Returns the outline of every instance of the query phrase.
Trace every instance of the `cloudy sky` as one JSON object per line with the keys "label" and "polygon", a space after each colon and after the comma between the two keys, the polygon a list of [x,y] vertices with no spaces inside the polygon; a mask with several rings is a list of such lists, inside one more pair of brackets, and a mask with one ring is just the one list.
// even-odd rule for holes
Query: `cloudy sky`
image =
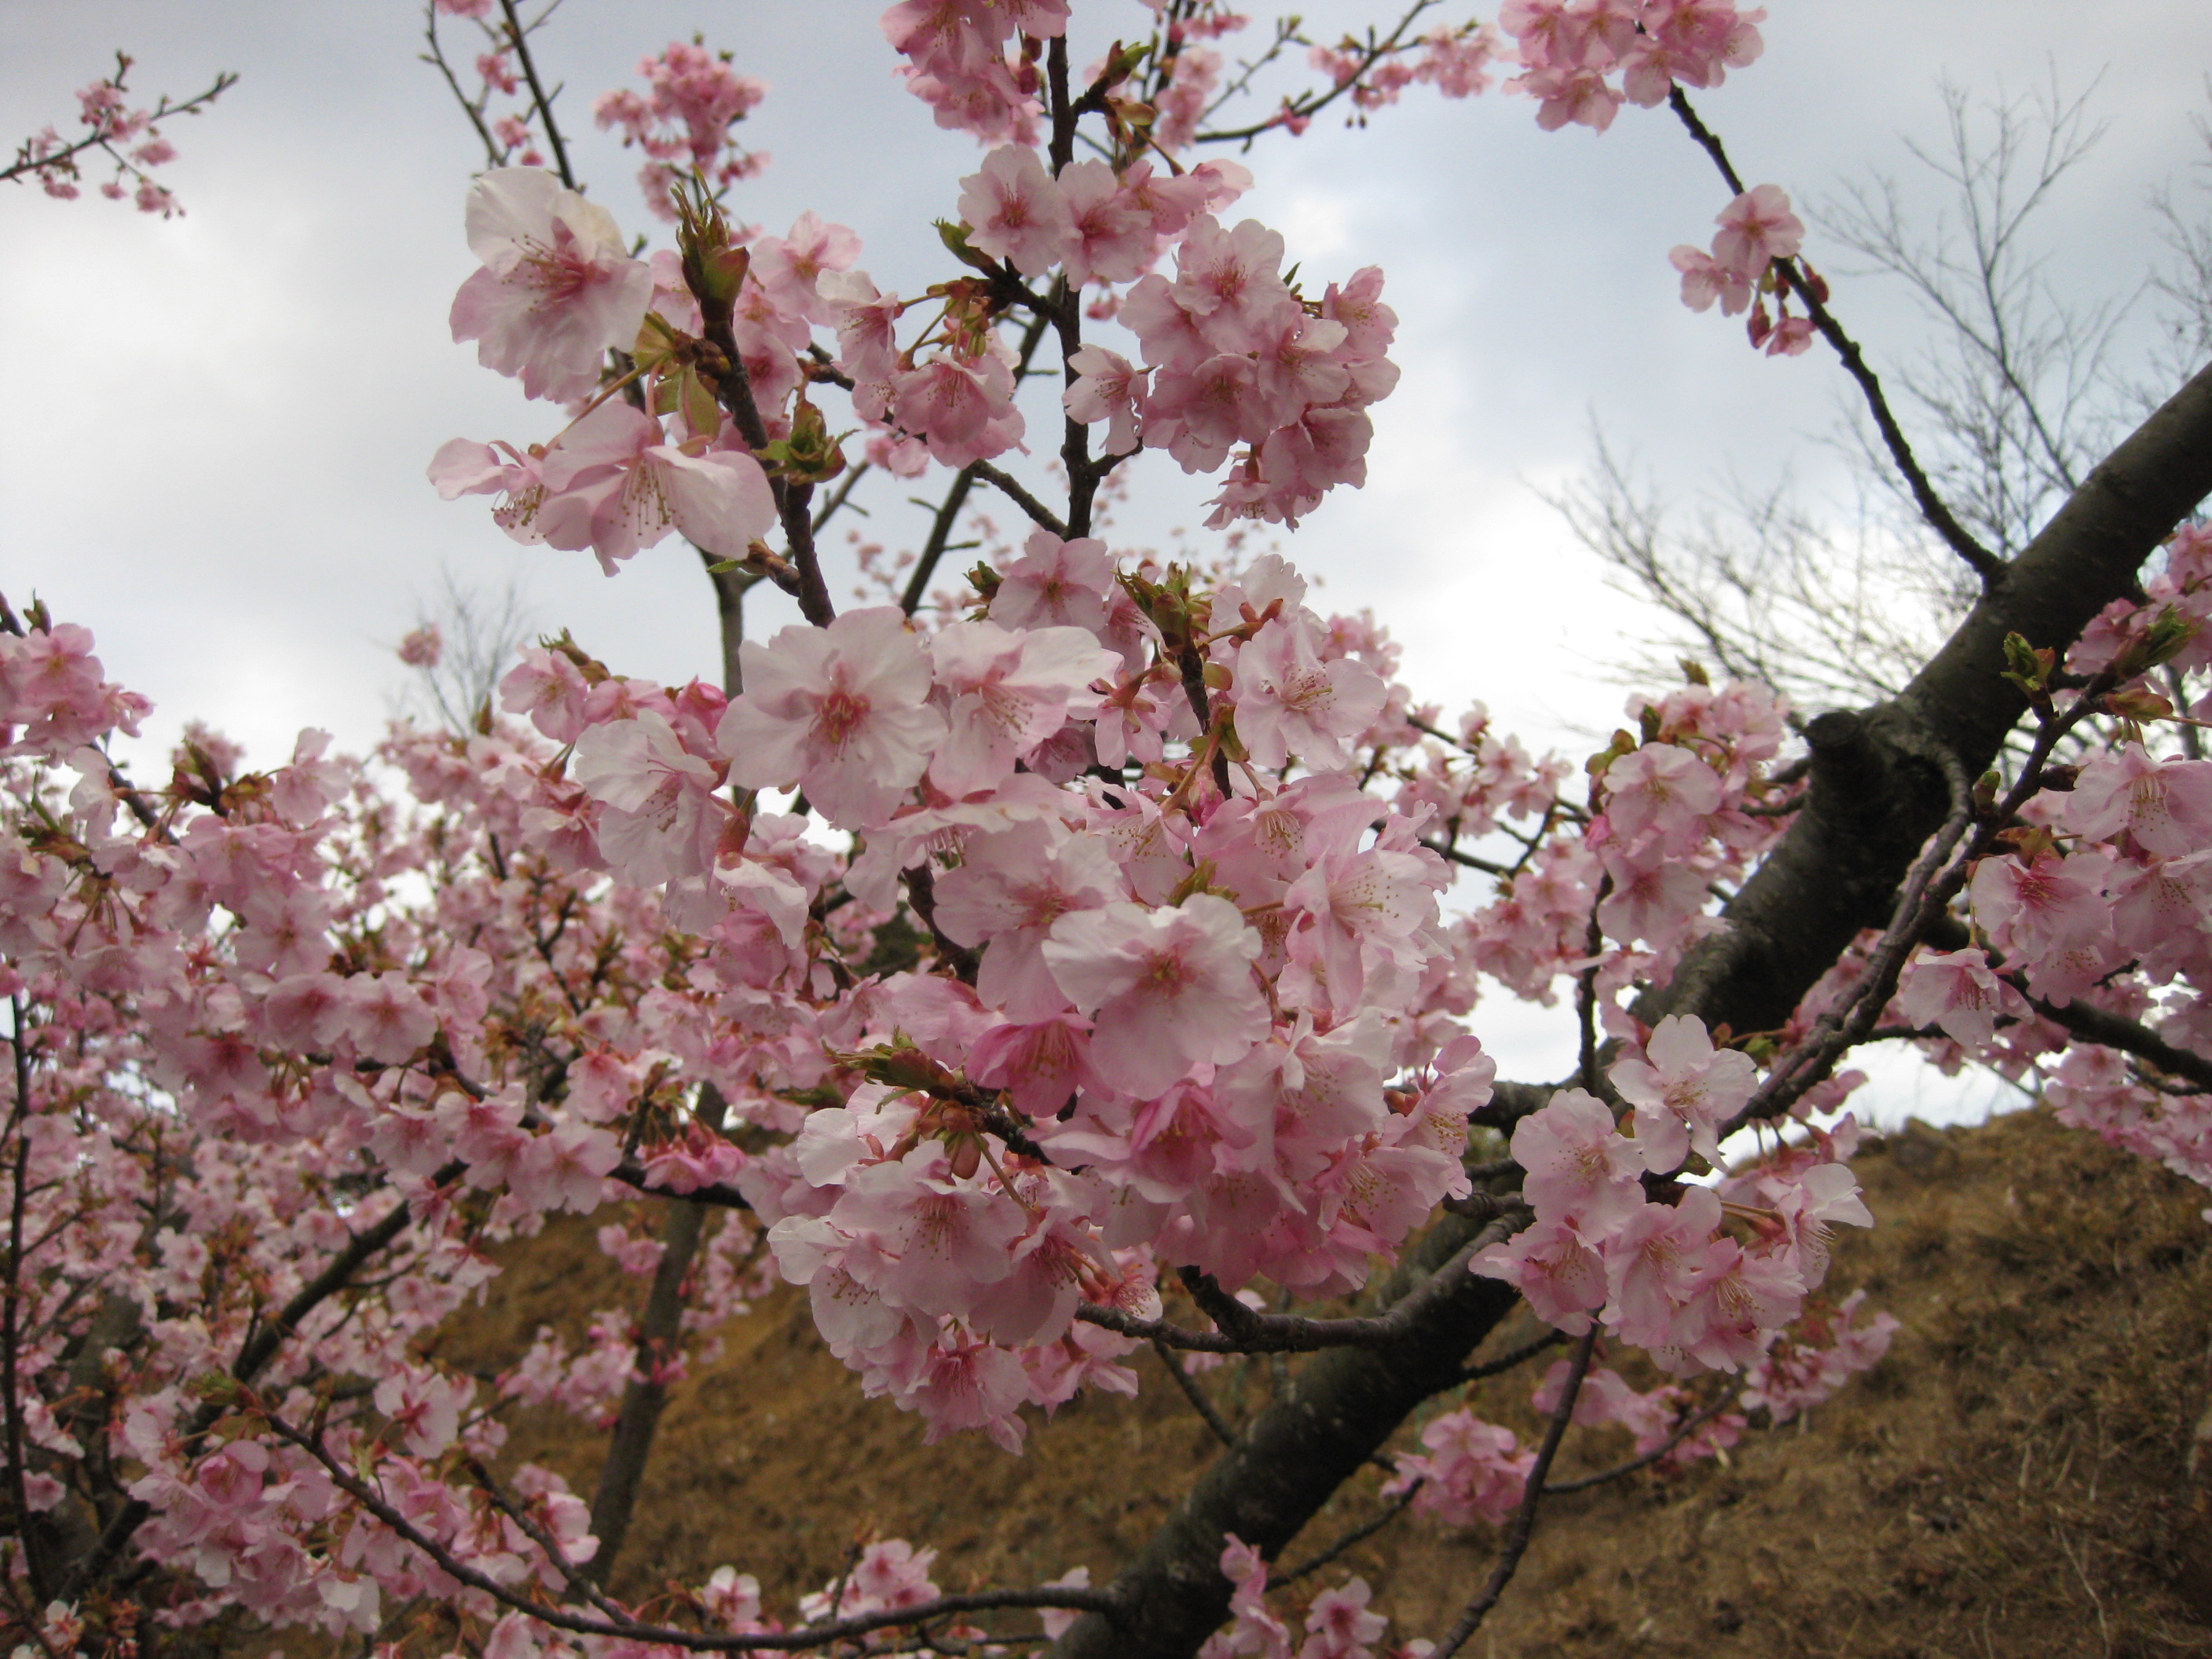
{"label": "cloudy sky", "polygon": [[[488,592],[514,582],[541,627],[566,627],[617,668],[668,679],[714,672],[713,607],[692,556],[672,539],[605,580],[588,557],[512,546],[475,501],[440,502],[422,469],[446,438],[545,437],[553,423],[446,333],[452,290],[472,267],[459,228],[475,140],[421,52],[422,7],[400,0],[0,0],[0,137],[65,119],[118,46],[137,57],[137,88],[189,94],[224,68],[243,77],[215,112],[171,129],[183,158],[164,172],[189,211],[166,224],[100,200],[52,203],[30,187],[0,192],[0,362],[13,382],[0,405],[0,592],[93,628],[110,673],[155,698],[160,741],[198,715],[276,759],[303,724],[369,743],[403,682],[390,648],[451,577]],[[1479,697],[1539,748],[1613,724],[1623,690],[1609,667],[1652,622],[1607,586],[1544,500],[1586,466],[1595,425],[1689,503],[1725,474],[1841,492],[1840,465],[1819,440],[1833,426],[1843,380],[1829,358],[1759,359],[1732,323],[1680,307],[1668,248],[1706,239],[1726,190],[1665,112],[1628,110],[1608,134],[1540,132],[1528,101],[1497,94],[1453,104],[1418,90],[1358,132],[1327,121],[1252,152],[1261,186],[1240,208],[1282,230],[1310,283],[1377,263],[1388,272],[1404,380],[1380,409],[1369,488],[1335,495],[1285,546],[1338,608],[1371,606],[1406,645],[1408,682],[1450,707]],[[2054,197],[2045,226],[2054,286],[2084,297],[2131,293],[2158,254],[2147,191],[2187,182],[2212,55],[2212,9],[2196,0],[2061,6],[2053,0],[1773,0],[1763,61],[1698,100],[1746,173],[1811,202],[1885,173],[1933,216],[1903,141],[1942,137],[1941,76],[1984,95],[2088,88],[2106,137]],[[652,228],[631,184],[635,160],[588,126],[589,100],[626,81],[637,58],[698,30],[773,88],[744,135],[775,161],[734,203],[741,217],[776,231],[808,208],[857,230],[880,284],[910,292],[942,275],[926,222],[949,214],[977,151],[896,88],[874,0],[568,0],[542,40],[582,176],[628,228]],[[1835,276],[1837,308],[1881,367],[1926,350],[1926,325],[1893,283],[1850,277],[1815,237],[1808,252]],[[1154,455],[1137,472],[1125,540],[1196,525],[1202,490]],[[1138,0],[1087,0],[1076,9],[1085,46],[1143,27]],[[1383,10],[1327,0],[1300,8],[1320,39]],[[875,479],[877,518],[894,531],[904,489]],[[762,626],[792,619],[765,599]]]}

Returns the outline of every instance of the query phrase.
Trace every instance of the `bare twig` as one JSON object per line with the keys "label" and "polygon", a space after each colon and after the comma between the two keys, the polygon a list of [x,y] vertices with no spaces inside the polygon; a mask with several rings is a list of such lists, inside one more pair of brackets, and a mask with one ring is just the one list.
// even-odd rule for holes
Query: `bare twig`
{"label": "bare twig", "polygon": [[1425,1484],[1425,1477],[1418,1477],[1393,1499],[1378,1516],[1349,1531],[1324,1549],[1292,1567],[1270,1573],[1268,1589],[1274,1589],[1310,1574],[1335,1560],[1359,1543],[1384,1529],[1410,1506]]}
{"label": "bare twig", "polygon": [[1111,1616],[1118,1606],[1105,1590],[1057,1586],[951,1595],[903,1608],[859,1615],[776,1633],[715,1633],[645,1624],[630,1618],[592,1618],[530,1599],[473,1568],[420,1529],[325,1449],[320,1441],[264,1409],[259,1414],[273,1433],[303,1449],[320,1464],[333,1483],[371,1515],[459,1583],[545,1625],[574,1632],[705,1652],[799,1650],[894,1626],[918,1624],[951,1614],[1003,1608],[1055,1608],[1091,1611]]}
{"label": "bare twig", "polygon": [[1693,1431],[1719,1414],[1735,1397],[1729,1394],[1693,1414],[1686,1418],[1661,1445],[1627,1462],[1596,1474],[1547,1484],[1543,1490],[1546,1496],[1557,1496],[1595,1488],[1651,1465],[1664,1458]]}
{"label": "bare twig", "polygon": [[1595,1324],[1575,1347],[1565,1383],[1528,1476],[1522,1502],[1509,1522],[1498,1559],[1487,1583],[1434,1649],[1431,1659],[1451,1659],[1479,1626],[1516,1572],[1531,1537],[1538,1504],[1545,1493],[1547,1479],[1569,1423],[1594,1350],[1597,1330]]}
{"label": "bare twig", "polygon": [[1224,1445],[1234,1445],[1237,1434],[1221,1414],[1196,1378],[1188,1371],[1170,1346],[1157,1336],[1151,1342],[1152,1348],[1206,1425]]}
{"label": "bare twig", "polygon": [[[1863,351],[1819,299],[1811,283],[1797,260],[1777,260],[1773,268],[1804,305],[1816,328],[1834,349],[1848,373],[1859,386],[1893,460],[1905,480],[1922,515],[1940,537],[1975,571],[1986,586],[2002,578],[2006,562],[1981,544],[1958,520],[1938,495],[1911,450]],[[1696,142],[1706,150],[1732,191],[1741,196],[1747,189],[1729,159],[1719,138],[1706,126],[1677,84],[1669,89],[1668,104]]]}
{"label": "bare twig", "polygon": [[1014,501],[1033,522],[1065,540],[1069,533],[1068,525],[1037,499],[1017,480],[987,461],[977,460],[968,469],[974,476],[991,483]]}
{"label": "bare twig", "polygon": [[514,0],[500,0],[501,12],[507,23],[508,37],[532,97],[534,107],[543,125],[555,164],[555,170],[566,187],[573,191],[580,189],[568,159],[564,143],[554,116],[551,100],[542,83],[528,41],[529,30],[520,21]]}
{"label": "bare twig", "polygon": [[[1200,131],[1191,141],[1196,143],[1239,143],[1248,149],[1255,138],[1292,120],[1305,121],[1361,86],[1368,71],[1385,58],[1406,48],[1406,37],[1416,20],[1442,0],[1415,0],[1387,35],[1377,40],[1371,27],[1359,51],[1360,60],[1352,75],[1323,91],[1303,93],[1289,100],[1266,119],[1239,128]],[[1212,108],[1216,109],[1249,82],[1252,74],[1294,36],[1279,34],[1275,46],[1218,98]]]}

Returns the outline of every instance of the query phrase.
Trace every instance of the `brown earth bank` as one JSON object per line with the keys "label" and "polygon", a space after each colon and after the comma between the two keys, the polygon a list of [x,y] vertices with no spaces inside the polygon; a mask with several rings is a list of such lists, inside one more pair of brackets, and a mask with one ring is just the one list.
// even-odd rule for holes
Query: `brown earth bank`
{"label": "brown earth bank", "polygon": [[[1731,1454],[1671,1478],[1647,1471],[1547,1504],[1520,1576],[1468,1651],[1479,1656],[1851,1656],[1856,1659],[2212,1656],[2212,1238],[2202,1190],[2031,1111],[1941,1132],[1917,1123],[1864,1149],[1856,1165],[1880,1224],[1840,1243],[1831,1281],[1903,1322],[1887,1359],[1797,1424],[1749,1433]],[[814,1334],[803,1296],[781,1290],[724,1331],[725,1354],[674,1389],[613,1588],[635,1599],[730,1565],[759,1577],[770,1611],[790,1619],[796,1596],[836,1577],[859,1539],[896,1535],[939,1550],[934,1577],[946,1589],[1039,1583],[1081,1563],[1102,1583],[1146,1539],[1212,1454],[1213,1438],[1148,1352],[1135,1354],[1141,1397],[1089,1396],[1031,1425],[1028,1453],[1012,1458],[977,1437],[924,1447],[921,1421],[861,1393]],[[446,1358],[479,1367],[512,1362],[541,1322],[578,1334],[590,1311],[639,1299],[598,1250],[586,1224],[535,1239],[440,1344]],[[1279,1597],[1283,1612],[1351,1571],[1365,1577],[1400,1640],[1438,1633],[1488,1573],[1496,1535],[1407,1515]],[[590,1494],[605,1437],[554,1413],[518,1413],[507,1462],[543,1462]],[[1285,1554],[1301,1559],[1377,1514],[1378,1471],[1349,1486]],[[1526,1399],[1542,1363],[1470,1389],[1465,1403],[1528,1436],[1538,1427]],[[1281,1374],[1259,1360],[1231,1363],[1202,1380],[1231,1419],[1262,1403]],[[1628,1451],[1619,1429],[1571,1435],[1559,1474],[1609,1468]],[[1494,1341],[1500,1352],[1529,1333],[1514,1325]]]}

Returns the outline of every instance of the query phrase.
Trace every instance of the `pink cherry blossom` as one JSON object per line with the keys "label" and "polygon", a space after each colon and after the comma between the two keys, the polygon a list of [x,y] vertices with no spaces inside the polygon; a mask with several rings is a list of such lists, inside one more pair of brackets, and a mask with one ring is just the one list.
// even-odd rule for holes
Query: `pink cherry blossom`
{"label": "pink cherry blossom", "polygon": [[611,216],[539,168],[501,168],[481,176],[471,190],[466,213],[469,243],[484,268],[465,282],[453,305],[452,328],[456,341],[477,340],[480,362],[502,374],[520,375],[526,396],[560,400],[586,395],[598,386],[606,350],[633,344],[650,298],[653,281],[648,266],[628,256],[626,245]]}
{"label": "pink cherry blossom", "polygon": [[1541,1221],[1559,1220],[1578,1226],[1590,1237],[1600,1237],[1640,1208],[1644,1200],[1635,1179],[1640,1166],[1633,1143],[1616,1133],[1611,1115],[1596,1098],[1579,1089],[1556,1091],[1546,1106],[1514,1126],[1512,1153],[1525,1172],[1522,1193]]}
{"label": "pink cherry blossom", "polygon": [[597,830],[600,850],[625,879],[647,886],[705,873],[714,866],[714,848],[727,812],[713,795],[722,772],[713,762],[688,751],[665,716],[645,709],[629,720],[603,722],[586,728],[577,741],[571,767],[577,781],[605,806]]}
{"label": "pink cherry blossom", "polygon": [[1039,822],[969,839],[959,867],[940,872],[935,881],[937,923],[958,944],[985,946],[975,986],[985,1005],[1001,1009],[1014,1021],[1036,1021],[1060,1012],[1067,1005],[1044,965],[1043,942],[1060,916],[1100,907],[1122,896],[1117,871],[1101,842]]}
{"label": "pink cherry blossom", "polygon": [[1800,252],[1805,227],[1791,210],[1790,198],[1778,185],[1759,185],[1735,198],[1715,220],[1721,228],[1713,240],[1713,258],[1723,270],[1746,283],[1757,283],[1774,259],[1788,259]]}
{"label": "pink cherry blossom", "polygon": [[1025,276],[1040,276],[1058,264],[1074,234],[1073,218],[1060,187],[1045,171],[1035,151],[1024,146],[1011,145],[996,148],[987,155],[981,171],[963,179],[958,210],[969,228],[969,242],[979,251],[1006,260]]}
{"label": "pink cherry blossom", "polygon": [[717,742],[729,757],[731,779],[749,787],[798,787],[836,824],[858,830],[883,823],[927,769],[932,747],[945,734],[944,718],[927,704],[931,675],[921,647],[895,606],[844,611],[826,628],[787,627],[765,645],[748,641],[741,649],[747,692],[730,703],[716,730]]}
{"label": "pink cherry blossom", "polygon": [[2112,841],[2124,831],[2146,852],[2171,859],[2212,847],[2212,762],[2179,760],[2155,763],[2139,743],[2130,743],[2094,756],[2086,763],[2072,793],[2066,798],[2063,819],[2069,830],[2096,841]]}
{"label": "pink cherry blossom", "polygon": [[1681,276],[1681,300],[1689,308],[1701,313],[1711,309],[1717,300],[1724,316],[1741,313],[1751,302],[1751,282],[1723,264],[1705,252],[1690,245],[1679,245],[1671,251],[1668,258]]}
{"label": "pink cherry blossom", "polygon": [[1063,915],[1054,923],[1041,951],[1055,981],[1077,1008],[1093,1014],[1092,1064],[1117,1090],[1139,1098],[1157,1098],[1194,1064],[1225,1065],[1240,1058],[1266,1033],[1267,1009],[1250,971],[1261,943],[1233,905],[1210,894],[1197,894],[1175,909],[1152,910],[1127,902]]}
{"label": "pink cherry blossom", "polygon": [[931,643],[937,683],[946,696],[949,734],[931,761],[930,777],[938,788],[955,798],[993,787],[1059,731],[1071,714],[1095,711],[1097,698],[1088,690],[1094,681],[1110,678],[1120,659],[1099,646],[1094,634],[1079,627],[1043,628],[1015,632],[988,622],[949,623]]}
{"label": "pink cherry blossom", "polygon": [[1715,1164],[1719,1162],[1718,1127],[1751,1097],[1757,1085],[1756,1066],[1748,1055],[1732,1049],[1716,1050],[1703,1022],[1687,1016],[1670,1016],[1661,1020],[1644,1045],[1644,1059],[1624,1058],[1608,1073],[1622,1097],[1636,1107],[1636,1148],[1649,1171],[1663,1175],[1678,1168],[1692,1150]]}
{"label": "pink cherry blossom", "polygon": [[1279,769],[1295,753],[1309,766],[1322,770],[1346,763],[1348,741],[1364,731],[1382,708],[1385,690],[1380,677],[1364,665],[1347,657],[1324,663],[1318,655],[1310,630],[1297,620],[1279,618],[1267,623],[1236,654],[1237,735],[1257,765]]}
{"label": "pink cherry blossom", "polygon": [[2019,993],[1993,973],[1982,950],[1969,949],[1951,952],[1922,952],[1905,969],[1896,1000],[1899,1012],[1913,1025],[1936,1025],[1957,1042],[1975,1047],[1990,1041],[1998,1020],[2027,1018],[2029,1009]]}

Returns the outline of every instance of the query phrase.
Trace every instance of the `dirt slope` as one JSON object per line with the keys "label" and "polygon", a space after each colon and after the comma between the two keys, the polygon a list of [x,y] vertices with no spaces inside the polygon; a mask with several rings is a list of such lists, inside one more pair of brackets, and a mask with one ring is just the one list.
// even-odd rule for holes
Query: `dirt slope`
{"label": "dirt slope", "polygon": [[[1802,1424],[1748,1437],[1729,1458],[1670,1480],[1645,1474],[1550,1504],[1519,1579],[1470,1652],[1515,1656],[1852,1656],[1852,1659],[2212,1655],[2212,1226],[2201,1218],[2203,1192],[2026,1112],[1971,1131],[1911,1127],[1863,1155],[1859,1168],[1881,1226],[1839,1247],[1833,1279],[1905,1322],[1887,1361]],[[1091,1397],[1033,1426],[1028,1455],[1012,1459],[978,1438],[923,1447],[919,1420],[860,1394],[814,1336],[802,1301],[782,1291],[726,1332],[726,1356],[680,1387],[665,1419],[617,1589],[633,1596],[727,1563],[757,1574],[776,1609],[835,1575],[855,1539],[877,1531],[939,1547],[940,1583],[1035,1583],[1084,1562],[1101,1581],[1143,1540],[1210,1455],[1212,1438],[1147,1352],[1134,1357],[1146,1389],[1137,1401]],[[541,1321],[574,1328],[588,1310],[633,1297],[579,1225],[537,1244],[450,1339],[452,1354],[482,1363],[512,1357]],[[1407,1516],[1345,1558],[1375,1586],[1400,1638],[1437,1633],[1486,1572],[1492,1538]],[[600,1442],[565,1419],[520,1418],[510,1454],[552,1463],[588,1493]],[[1343,1494],[1289,1553],[1300,1557],[1373,1514],[1376,1475]],[[1213,1373],[1207,1387],[1231,1414],[1265,1401],[1267,1366],[1253,1361]],[[1532,1430],[1526,1375],[1481,1385],[1482,1414]],[[1569,1442],[1563,1473],[1619,1462],[1626,1440],[1616,1430]]]}

